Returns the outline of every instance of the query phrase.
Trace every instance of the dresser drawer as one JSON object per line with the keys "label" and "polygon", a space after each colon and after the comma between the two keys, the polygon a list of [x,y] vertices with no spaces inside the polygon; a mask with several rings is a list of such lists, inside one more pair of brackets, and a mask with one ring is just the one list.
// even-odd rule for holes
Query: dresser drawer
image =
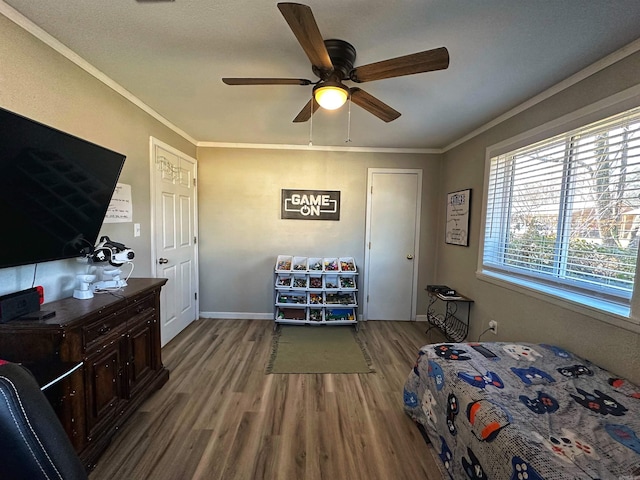
{"label": "dresser drawer", "polygon": [[112,313],[103,317],[99,320],[82,327],[83,335],[83,345],[85,351],[106,342],[111,341],[111,337],[119,335],[121,330],[126,329],[126,321],[127,319],[126,308]]}
{"label": "dresser drawer", "polygon": [[133,317],[145,313],[145,314],[150,313],[154,311],[156,307],[156,295],[151,294],[140,298],[136,298],[130,305],[127,310],[128,310],[128,317]]}

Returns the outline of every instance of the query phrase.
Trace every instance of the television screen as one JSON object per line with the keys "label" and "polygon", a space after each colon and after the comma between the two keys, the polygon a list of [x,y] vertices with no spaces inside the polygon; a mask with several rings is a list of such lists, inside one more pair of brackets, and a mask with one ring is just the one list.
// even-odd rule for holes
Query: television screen
{"label": "television screen", "polygon": [[95,244],[123,165],[125,156],[0,108],[0,268],[55,260],[79,256],[91,249]]}

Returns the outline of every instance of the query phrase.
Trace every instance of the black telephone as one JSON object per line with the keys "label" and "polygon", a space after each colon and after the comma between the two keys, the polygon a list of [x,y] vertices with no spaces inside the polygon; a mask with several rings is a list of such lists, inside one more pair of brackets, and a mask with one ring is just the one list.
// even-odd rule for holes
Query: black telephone
{"label": "black telephone", "polygon": [[443,295],[448,296],[455,296],[457,292],[453,289],[445,285],[427,285],[426,290],[429,292]]}

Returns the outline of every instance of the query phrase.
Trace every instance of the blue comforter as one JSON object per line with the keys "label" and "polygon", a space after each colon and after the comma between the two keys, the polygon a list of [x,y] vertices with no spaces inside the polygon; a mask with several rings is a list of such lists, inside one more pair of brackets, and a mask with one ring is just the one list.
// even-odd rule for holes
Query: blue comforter
{"label": "blue comforter", "polygon": [[573,354],[553,345],[518,343],[448,343],[423,346],[404,386],[404,404],[407,414],[424,427],[446,471],[452,479],[536,480],[543,479],[608,479],[625,480],[640,479],[640,388]]}

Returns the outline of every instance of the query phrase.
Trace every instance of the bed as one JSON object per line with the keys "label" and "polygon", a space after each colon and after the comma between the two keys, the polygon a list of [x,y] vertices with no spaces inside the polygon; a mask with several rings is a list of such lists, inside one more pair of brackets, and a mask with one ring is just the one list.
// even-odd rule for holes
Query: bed
{"label": "bed", "polygon": [[426,345],[420,348],[416,362],[405,383],[403,400],[406,413],[415,421],[431,443],[447,477],[454,479],[532,480],[547,479],[608,479],[625,480],[640,479],[640,388],[573,354],[555,346],[543,344],[487,342],[481,343],[443,343]]}

